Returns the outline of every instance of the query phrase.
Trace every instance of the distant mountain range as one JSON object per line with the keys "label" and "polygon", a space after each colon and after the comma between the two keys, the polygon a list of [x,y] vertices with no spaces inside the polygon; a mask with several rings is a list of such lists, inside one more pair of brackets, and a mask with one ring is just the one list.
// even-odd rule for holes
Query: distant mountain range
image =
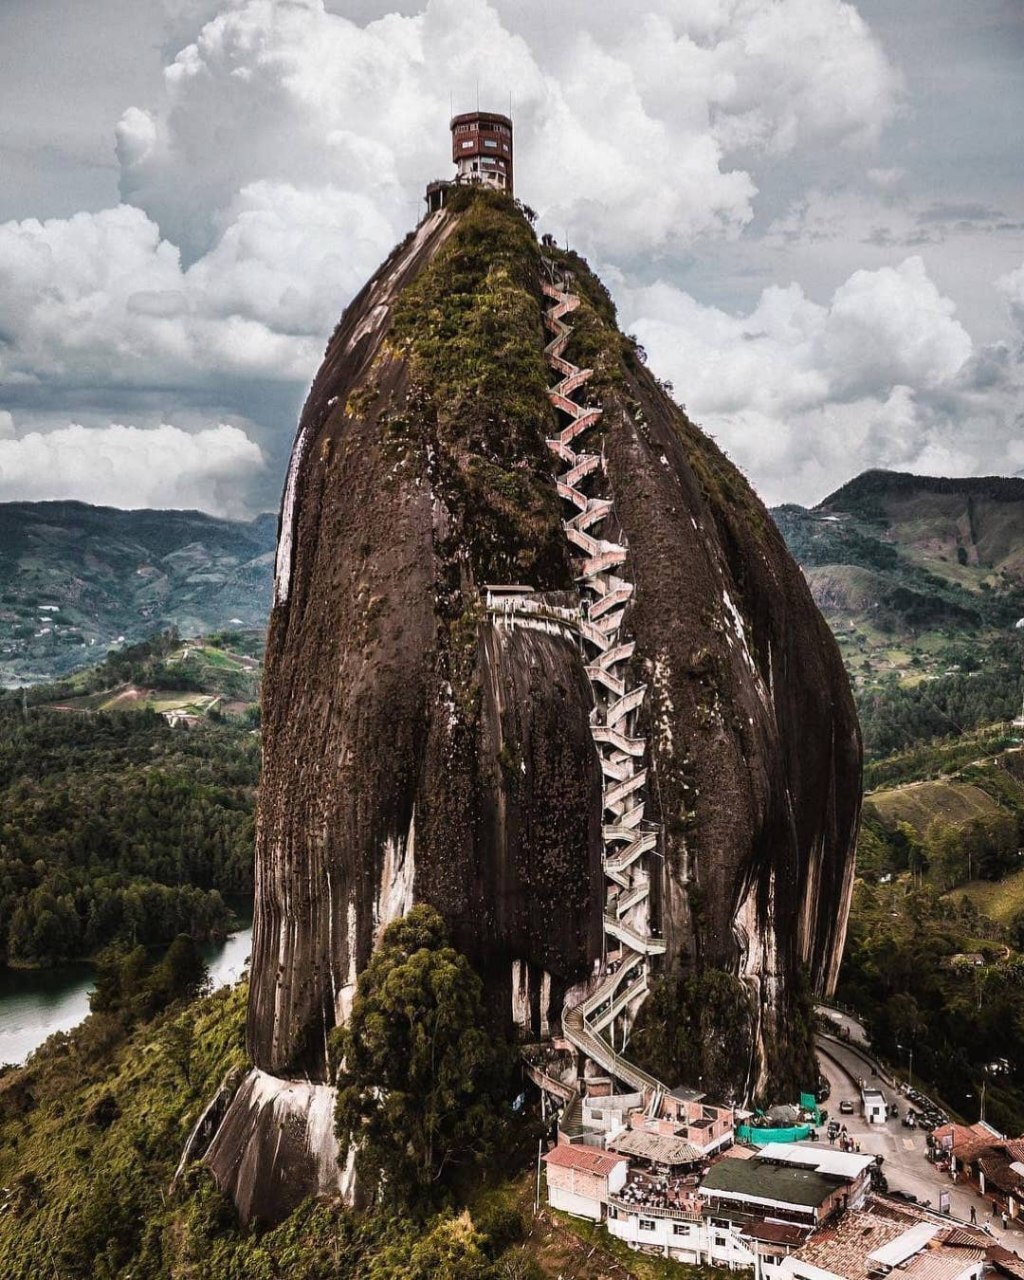
{"label": "distant mountain range", "polygon": [[264,628],[269,610],[277,516],[264,514],[249,522],[231,522],[194,511],[126,511],[68,501],[0,504],[0,683],[10,684],[53,677],[96,662],[109,648],[138,640],[173,624],[186,636],[226,628]]}
{"label": "distant mountain range", "polygon": [[1024,613],[1024,479],[999,477],[947,479],[871,470],[849,482],[812,509],[783,505],[772,512],[792,551],[803,566],[816,600],[838,635],[858,634],[863,649],[890,653],[892,665],[899,667],[909,647],[936,651],[947,640],[1005,634]]}
{"label": "distant mountain range", "polygon": [[[172,624],[187,636],[227,627],[264,628],[269,607],[277,518],[267,513],[250,522],[229,521],[196,512],[117,510],[74,502],[0,503],[0,683],[49,678],[93,663],[111,646],[136,641]],[[771,512],[805,572],[816,600],[838,636],[852,672],[902,670],[917,657],[916,666],[941,665],[947,643],[1007,633],[1024,614],[1024,477],[945,479],[871,470],[850,481],[812,509],[784,504]]]}

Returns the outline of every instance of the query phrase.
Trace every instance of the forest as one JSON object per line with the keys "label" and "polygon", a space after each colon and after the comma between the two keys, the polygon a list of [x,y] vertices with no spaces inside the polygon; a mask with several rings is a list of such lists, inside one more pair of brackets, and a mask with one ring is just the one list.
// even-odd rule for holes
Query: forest
{"label": "forest", "polygon": [[[1020,1034],[1024,1021],[1024,957],[992,935],[991,925],[966,902],[958,907],[926,885],[915,888],[909,877],[882,886],[858,881],[837,997],[864,1018],[877,1050],[890,1061],[906,1069],[912,1049],[914,1077],[934,1090],[943,1101],[968,1120],[977,1119],[981,1087],[986,1086],[986,1117],[1002,1131],[1015,1135],[1024,1132],[1024,1043]],[[957,958],[969,954],[982,956],[981,965]]]}
{"label": "forest", "polygon": [[28,705],[16,694],[0,699],[0,952],[8,965],[48,965],[91,954],[115,940],[149,945],[169,942],[182,931],[199,940],[228,931],[233,917],[223,895],[249,893],[252,886],[253,810],[260,758],[258,738],[237,721],[203,724],[189,731],[170,728],[161,716],[147,711],[77,714]]}
{"label": "forest", "polygon": [[1015,633],[991,641],[983,650],[960,643],[947,653],[947,674],[913,683],[903,682],[894,674],[877,687],[867,687],[857,691],[857,705],[867,752],[871,759],[879,759],[928,740],[966,733],[997,721],[1007,723],[1020,714],[1024,687],[1024,633]]}

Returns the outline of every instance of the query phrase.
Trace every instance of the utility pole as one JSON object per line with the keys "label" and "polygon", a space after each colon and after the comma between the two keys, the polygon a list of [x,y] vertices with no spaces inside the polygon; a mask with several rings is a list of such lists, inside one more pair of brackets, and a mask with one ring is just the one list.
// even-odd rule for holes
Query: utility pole
{"label": "utility pole", "polygon": [[536,1175],[535,1206],[534,1210],[535,1215],[539,1213],[540,1197],[541,1169],[541,1162],[543,1143],[543,1138],[538,1138],[538,1145]]}
{"label": "utility pole", "polygon": [[901,1051],[906,1051],[908,1054],[908,1089],[913,1088],[912,1074],[913,1052],[913,1047],[904,1046],[897,1042],[897,1048]]}

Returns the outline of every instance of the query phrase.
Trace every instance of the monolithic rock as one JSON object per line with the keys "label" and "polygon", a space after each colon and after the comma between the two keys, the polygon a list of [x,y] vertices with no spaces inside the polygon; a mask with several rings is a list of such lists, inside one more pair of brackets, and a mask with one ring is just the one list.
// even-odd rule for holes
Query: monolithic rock
{"label": "monolithic rock", "polygon": [[[284,497],[264,689],[264,770],[258,817],[256,911],[248,1033],[255,1074],[237,1095],[209,1160],[240,1206],[270,1217],[283,1159],[306,1190],[323,1189],[325,1149],[316,1090],[298,1107],[277,1097],[329,1083],[329,1034],[349,1009],[356,978],[383,926],[421,899],[437,907],[491,992],[496,1033],[518,1021],[522,1035],[538,1039],[557,1027],[567,994],[587,981],[602,956],[601,771],[588,726],[593,699],[578,646],[560,628],[510,630],[485,610],[485,583],[529,584],[555,607],[577,598],[545,441],[557,428],[546,394],[541,252],[526,221],[504,196],[463,193],[401,245],[349,308],[332,339],[302,415]],[[785,1070],[788,1017],[801,970],[818,991],[834,983],[843,941],[860,792],[860,745],[852,701],[838,652],[770,518],[738,472],[659,387],[616,328],[609,298],[579,260],[557,254],[585,297],[569,358],[595,368],[591,394],[604,405],[601,447],[619,528],[605,533],[627,543],[636,593],[628,615],[639,668],[649,687],[650,794],[664,837],[653,866],[653,915],[668,944],[664,970],[719,968],[742,977],[751,995],[750,1080],[719,1082],[736,1092]],[[288,1143],[276,1146],[286,1112]]]}

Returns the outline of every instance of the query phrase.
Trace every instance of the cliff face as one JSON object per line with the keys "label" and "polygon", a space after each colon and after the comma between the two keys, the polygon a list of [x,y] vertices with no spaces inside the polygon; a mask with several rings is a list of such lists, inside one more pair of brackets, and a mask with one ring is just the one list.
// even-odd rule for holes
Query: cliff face
{"label": "cliff face", "polygon": [[[220,1181],[254,1212],[270,1212],[259,1185],[277,1185],[275,1136],[288,1128],[292,1185],[321,1186],[322,1145],[302,1108],[288,1110],[288,1080],[327,1084],[327,1034],[346,1015],[356,979],[382,926],[421,899],[437,906],[492,992],[495,1021],[536,1037],[557,1026],[567,991],[587,980],[602,952],[601,771],[588,726],[593,697],[577,644],[560,627],[509,630],[482,605],[484,583],[528,583],[552,606],[576,600],[545,439],[557,429],[545,392],[540,252],[526,223],[500,196],[464,197],[425,221],[350,306],[331,342],[302,416],[284,500],[264,690],[265,756],[257,835],[257,894],[248,1037],[256,1072],[240,1093],[209,1156]],[[736,471],[659,388],[618,333],[606,294],[581,263],[562,257],[586,296],[573,359],[594,366],[607,476],[638,589],[628,615],[648,688],[653,800],[665,833],[652,891],[655,917],[668,942],[667,969],[720,967],[742,975],[755,996],[754,1082],[786,1048],[785,1028],[800,964],[820,989],[834,982],[845,922],[859,794],[859,738],[838,653],[769,517]]]}
{"label": "cliff face", "polygon": [[636,573],[636,605],[631,622],[651,695],[649,731],[665,845],[661,916],[668,945],[666,967],[720,968],[741,977],[755,997],[755,1041],[760,1057],[745,1086],[759,1093],[771,1078],[792,1090],[791,1063],[790,1024],[798,974],[805,971],[814,990],[831,991],[838,975],[853,877],[853,857],[860,802],[861,749],[855,713],[840,655],[799,571],[762,506],[718,449],[691,426],[641,367],[628,374],[622,391],[607,397],[606,442],[608,473]]}

